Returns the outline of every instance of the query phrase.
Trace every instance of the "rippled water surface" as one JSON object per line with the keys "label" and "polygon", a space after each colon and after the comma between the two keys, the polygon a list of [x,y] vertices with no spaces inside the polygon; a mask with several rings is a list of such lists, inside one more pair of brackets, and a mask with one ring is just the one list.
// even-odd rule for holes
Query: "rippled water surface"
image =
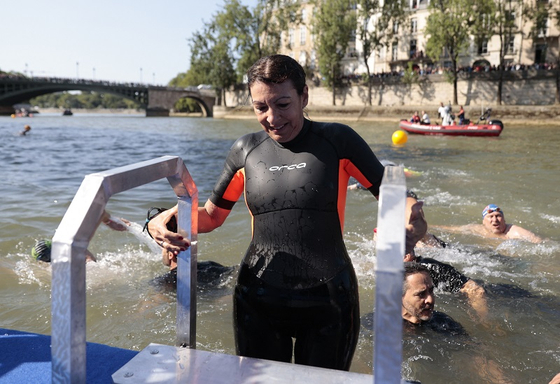
{"label": "rippled water surface", "polygon": [[[421,254],[453,264],[465,274],[486,284],[490,311],[488,323],[479,323],[464,297],[437,291],[436,309],[451,316],[464,327],[469,335],[460,338],[437,334],[405,335],[403,376],[426,383],[479,383],[486,382],[545,383],[560,370],[560,249],[559,245],[560,203],[557,190],[560,183],[559,127],[506,127],[500,138],[475,138],[410,136],[403,147],[392,146],[391,135],[397,128],[397,123],[349,122],[366,140],[380,159],[387,159],[422,174],[406,181],[425,203],[425,212],[430,225],[460,225],[479,221],[482,208],[492,202],[503,208],[507,219],[548,239],[537,245],[512,240],[500,242],[462,233],[433,232],[451,244],[451,248],[420,250]],[[71,117],[41,115],[31,118],[0,117],[0,199],[0,327],[50,334],[50,265],[32,260],[29,252],[37,239],[51,238],[85,175],[166,155],[182,156],[198,187],[201,203],[208,197],[232,142],[242,134],[260,129],[255,120],[226,120],[78,114]],[[114,215],[132,221],[130,232],[116,232],[101,226],[88,246],[99,262],[87,264],[87,340],[140,351],[151,342],[173,345],[175,330],[175,295],[153,285],[152,280],[166,271],[155,248],[141,231],[147,209],[153,206],[171,207],[176,199],[166,180],[113,196],[107,208]],[[367,191],[353,191],[348,195],[345,231],[347,245],[359,277],[363,315],[373,311],[375,250],[371,235],[377,219],[377,204]],[[233,277],[216,287],[199,287],[197,341],[200,349],[234,354],[231,317]],[[212,233],[199,236],[199,260],[213,260],[229,266],[238,265],[250,238],[249,216],[243,203],[237,204],[225,225]],[[363,329],[351,371],[371,373],[373,343],[370,331]],[[27,136],[17,135],[26,123],[33,127]]]}

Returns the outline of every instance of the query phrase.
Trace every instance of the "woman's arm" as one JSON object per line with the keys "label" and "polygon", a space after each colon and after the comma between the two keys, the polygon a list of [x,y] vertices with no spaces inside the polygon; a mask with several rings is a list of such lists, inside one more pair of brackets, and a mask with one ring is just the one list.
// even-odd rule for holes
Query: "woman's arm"
{"label": "woman's arm", "polygon": [[[189,240],[184,238],[180,234],[167,229],[167,224],[173,216],[175,218],[179,210],[177,205],[172,208],[164,211],[149,221],[148,226],[149,233],[156,242],[165,249],[176,254],[186,249],[190,246]],[[198,233],[207,233],[221,226],[231,211],[220,208],[208,200],[204,207],[198,207]]]}

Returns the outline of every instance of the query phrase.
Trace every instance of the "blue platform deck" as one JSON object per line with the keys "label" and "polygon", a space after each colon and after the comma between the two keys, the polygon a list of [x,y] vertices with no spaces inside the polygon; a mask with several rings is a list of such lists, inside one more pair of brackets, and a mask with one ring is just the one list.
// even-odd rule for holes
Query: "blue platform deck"
{"label": "blue platform deck", "polygon": [[[51,336],[0,328],[0,384],[15,383],[51,384]],[[112,375],[140,352],[93,343],[87,343],[86,348],[87,363],[86,370],[88,384],[98,384],[113,383]]]}

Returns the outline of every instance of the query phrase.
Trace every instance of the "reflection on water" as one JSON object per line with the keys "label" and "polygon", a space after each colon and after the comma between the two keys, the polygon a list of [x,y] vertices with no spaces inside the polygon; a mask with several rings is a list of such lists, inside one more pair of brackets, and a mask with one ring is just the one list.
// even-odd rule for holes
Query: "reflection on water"
{"label": "reflection on water", "polygon": [[[560,252],[557,227],[560,222],[560,202],[556,190],[560,180],[559,139],[555,127],[506,127],[500,138],[475,138],[410,136],[405,147],[392,146],[391,137],[398,123],[351,123],[370,144],[378,156],[422,174],[406,181],[423,201],[428,222],[433,226],[460,225],[479,221],[483,206],[494,202],[504,209],[507,221],[518,224],[549,240],[539,245],[510,240],[501,242],[463,233],[433,232],[451,246],[445,249],[420,249],[419,254],[453,264],[464,274],[486,285],[490,310],[488,322],[480,323],[464,297],[437,291],[436,310],[446,314],[463,326],[469,336],[465,340],[437,334],[406,335],[403,376],[426,383],[479,383],[483,382],[544,383],[560,370],[559,294]],[[201,203],[208,197],[233,139],[259,128],[255,121],[74,115],[71,119],[54,116],[39,116],[28,120],[0,117],[0,168],[2,204],[0,208],[0,294],[2,298],[1,325],[8,328],[50,334],[50,265],[34,261],[28,254],[36,239],[51,238],[85,174],[168,155],[182,156],[198,187]],[[100,261],[87,264],[87,337],[90,341],[139,350],[152,342],[173,345],[175,337],[175,293],[159,289],[150,282],[166,272],[158,250],[141,230],[147,209],[153,206],[171,207],[176,200],[166,180],[113,196],[107,208],[113,215],[133,221],[131,232],[114,232],[102,225],[88,247]],[[347,245],[359,277],[362,314],[372,312],[375,288],[375,256],[372,230],[376,225],[377,205],[367,191],[352,191],[348,196],[345,230]],[[199,289],[197,340],[199,349],[233,353],[231,279],[217,289]],[[243,203],[236,205],[225,225],[212,233],[199,236],[199,260],[212,260],[231,266],[238,264],[250,239],[249,216]],[[351,371],[371,373],[373,343],[370,333],[362,333]],[[16,135],[25,123],[33,126],[30,135]]]}

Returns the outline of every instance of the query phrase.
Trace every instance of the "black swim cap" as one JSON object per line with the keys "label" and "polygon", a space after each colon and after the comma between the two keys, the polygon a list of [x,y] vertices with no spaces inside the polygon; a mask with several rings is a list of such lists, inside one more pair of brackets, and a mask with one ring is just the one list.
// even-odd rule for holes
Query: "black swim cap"
{"label": "black swim cap", "polygon": [[51,260],[51,250],[52,244],[50,240],[41,240],[37,241],[31,252],[32,257],[33,257],[37,260],[46,262],[50,262]]}

